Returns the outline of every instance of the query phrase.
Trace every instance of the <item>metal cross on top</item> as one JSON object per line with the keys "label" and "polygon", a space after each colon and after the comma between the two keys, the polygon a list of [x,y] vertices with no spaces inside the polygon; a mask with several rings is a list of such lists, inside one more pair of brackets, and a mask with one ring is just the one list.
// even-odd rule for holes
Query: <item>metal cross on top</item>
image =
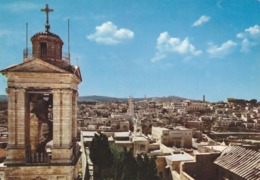
{"label": "metal cross on top", "polygon": [[46,12],[46,22],[45,29],[46,27],[45,31],[48,32],[49,32],[50,27],[49,22],[49,12],[53,12],[54,10],[53,9],[49,9],[48,4],[45,5],[47,6],[43,9],[41,9],[42,12]]}

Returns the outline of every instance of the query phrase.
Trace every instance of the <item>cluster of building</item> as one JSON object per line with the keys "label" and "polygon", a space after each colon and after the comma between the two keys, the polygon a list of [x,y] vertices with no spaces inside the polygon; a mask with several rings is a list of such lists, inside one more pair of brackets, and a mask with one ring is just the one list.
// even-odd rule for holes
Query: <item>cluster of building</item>
{"label": "cluster of building", "polygon": [[[246,132],[250,132],[254,133],[260,131],[260,112],[259,114],[260,107],[259,103],[252,101],[237,101],[241,103],[235,103],[234,101],[211,103],[203,101],[193,101],[189,100],[175,101],[167,101],[146,100],[142,101],[138,101],[134,102],[135,106],[134,110],[137,112],[144,134],[152,134],[152,127],[165,127],[171,129],[177,126],[183,126],[192,130],[194,136],[202,138],[202,133],[213,133],[217,134],[221,132]],[[122,128],[124,123],[129,123],[130,130],[133,130],[133,123],[127,114],[127,102],[111,102],[109,103],[80,103],[78,111],[78,126],[85,127],[89,129],[94,128],[100,128],[115,129]]]}
{"label": "cluster of building", "polygon": [[[78,85],[82,80],[79,66],[70,65],[70,56],[66,57],[62,52],[63,42],[58,35],[50,32],[48,13],[54,11],[47,6],[42,11],[46,12],[46,18],[45,31],[37,33],[32,36],[32,53],[26,46],[23,62],[0,71],[7,79],[8,106],[4,103],[0,103],[0,131],[1,135],[0,152],[0,179],[57,179],[61,180],[74,179],[86,179],[87,175],[93,176],[93,165],[89,157],[89,149],[92,140],[96,133],[104,133],[108,137],[109,145],[119,151],[124,149],[132,150],[134,157],[138,154],[146,154],[150,156],[156,156],[158,174],[162,180],[178,179],[187,180],[197,179],[201,180],[216,179],[260,179],[259,125],[260,121],[260,105],[255,101],[245,101],[229,99],[227,103],[209,103],[204,101],[167,101],[151,100],[135,101],[130,97],[129,102],[89,103],[83,103],[77,104],[78,92]],[[250,142],[239,141],[242,136],[248,137]],[[220,142],[213,140],[220,138]]]}
{"label": "cluster of building", "polygon": [[[260,174],[255,171],[260,170],[256,164],[260,163],[259,156],[259,137],[254,131],[256,145],[248,147],[245,143],[236,144],[230,139],[229,146],[223,140],[223,134],[217,134],[221,132],[212,131],[218,121],[222,116],[217,113],[225,108],[224,114],[229,115],[227,112],[232,109],[234,105],[226,103],[213,103],[186,101],[170,102],[146,101],[148,100],[134,102],[130,96],[128,103],[124,102],[96,103],[83,103],[79,105],[78,112],[78,124],[81,134],[81,141],[85,150],[85,159],[84,166],[93,167],[88,157],[89,153],[89,146],[95,133],[101,132],[107,135],[111,146],[121,149],[125,148],[132,149],[135,155],[142,153],[151,156],[156,156],[158,172],[161,179],[243,179],[251,178],[254,179],[260,178]],[[247,169],[246,173],[240,173],[236,166],[237,161],[229,159],[233,152],[242,152],[235,156],[243,158],[238,162],[246,166],[252,163],[253,167]],[[222,137],[222,141],[218,142],[209,137],[211,134]],[[255,162],[241,160],[250,154],[254,157]],[[223,162],[233,164],[233,169],[231,168]],[[248,111],[246,107],[244,111]],[[109,116],[107,112],[111,112]],[[226,137],[232,137],[227,135]]]}
{"label": "cluster of building", "polygon": [[260,109],[259,104],[253,101],[250,103],[246,101],[237,101],[239,102],[233,101],[229,101],[229,98],[227,104],[220,104],[217,108],[213,106],[213,110],[214,110],[217,117],[217,118],[213,127],[213,130],[220,131],[259,131],[260,129]]}
{"label": "cluster of building", "polygon": [[[223,138],[223,130],[231,134],[230,129],[223,129],[222,132],[213,132],[221,129],[214,129],[224,115],[229,116],[240,113],[241,107],[245,110],[241,113],[247,112],[258,116],[258,107],[256,103],[250,107],[249,103],[245,104],[238,109],[238,105],[229,102],[225,103],[213,103],[186,101],[174,101],[170,102],[150,101],[146,100],[140,101],[134,101],[130,97],[128,102],[84,103],[78,103],[77,118],[78,131],[77,135],[81,149],[80,167],[78,172],[81,178],[85,178],[86,174],[85,170],[88,166],[88,174],[93,175],[93,165],[89,157],[89,146],[95,134],[101,132],[107,135],[110,145],[120,151],[124,149],[133,150],[134,156],[141,153],[151,156],[157,156],[156,161],[159,175],[161,179],[220,179],[224,178],[229,179],[255,179],[259,178],[259,146],[249,146],[244,143],[237,143],[238,138],[234,138],[240,132],[233,132],[232,136],[225,136],[230,142],[229,147],[222,139],[222,142],[217,142],[209,137],[219,136]],[[7,108],[6,103],[2,103],[1,114],[1,125],[2,130],[1,135],[1,157],[3,161],[7,155],[4,150],[6,147],[8,134],[7,129]],[[256,137],[252,140],[259,145],[259,133],[254,129],[250,133]],[[2,167],[2,175],[4,178],[4,167]],[[235,121],[245,121],[240,118]]]}

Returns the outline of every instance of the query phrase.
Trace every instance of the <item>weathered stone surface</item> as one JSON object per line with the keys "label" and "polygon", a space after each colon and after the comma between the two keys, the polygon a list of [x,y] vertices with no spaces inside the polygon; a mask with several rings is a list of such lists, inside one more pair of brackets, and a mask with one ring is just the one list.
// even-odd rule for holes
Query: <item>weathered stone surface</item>
{"label": "weathered stone surface", "polygon": [[12,179],[19,180],[29,180],[38,179],[51,180],[55,179],[70,180],[76,179],[78,175],[77,176],[78,172],[77,171],[78,165],[74,166],[29,166],[11,167],[7,167],[5,170],[5,179],[8,180],[14,180]]}
{"label": "weathered stone surface", "polygon": [[[7,153],[8,155],[5,163],[7,166],[5,173],[6,179],[33,179],[37,178],[50,179],[75,179],[74,175],[77,170],[75,166],[64,166],[72,163],[76,158],[74,141],[77,137],[77,126],[76,122],[77,116],[77,91],[80,80],[77,76],[60,69],[52,65],[48,66],[39,59],[30,62],[28,66],[22,65],[6,71],[5,74],[8,79],[8,130],[9,136]],[[46,117],[50,115],[51,120],[53,137],[52,135],[53,144],[51,148],[51,159],[47,160],[35,159],[35,153],[40,153],[38,148],[43,139],[43,135],[42,124],[47,122]],[[43,97],[47,94],[51,101],[50,105],[46,105],[46,101],[42,99],[35,100],[34,97]],[[46,166],[40,166],[34,163],[38,161],[45,163]],[[36,66],[31,71],[30,69],[34,62]],[[29,107],[34,103],[34,111]],[[25,165],[30,165],[30,167],[24,166]],[[40,154],[41,157],[46,157],[44,156]],[[37,69],[41,71],[36,72]]]}

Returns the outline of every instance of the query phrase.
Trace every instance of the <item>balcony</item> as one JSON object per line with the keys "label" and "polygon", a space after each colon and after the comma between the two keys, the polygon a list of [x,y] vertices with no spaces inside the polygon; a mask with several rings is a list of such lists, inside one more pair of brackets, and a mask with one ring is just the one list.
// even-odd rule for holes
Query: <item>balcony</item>
{"label": "balcony", "polygon": [[51,160],[51,155],[47,153],[43,152],[44,153],[32,153],[31,151],[27,151],[26,154],[26,163],[29,164],[49,164]]}
{"label": "balcony", "polygon": [[57,56],[54,54],[48,54],[45,52],[46,53],[40,52],[36,52],[35,51],[33,55],[33,53],[31,48],[25,48],[23,51],[23,60],[26,61],[36,58],[37,57],[34,57],[34,54],[40,54],[42,55],[40,56],[44,59],[50,59],[56,61],[54,60],[62,60],[70,64],[70,54],[66,52],[62,52],[62,57],[61,59],[59,58],[53,58]]}
{"label": "balcony", "polygon": [[[30,150],[30,146],[28,146],[26,152],[26,165],[48,165],[52,164],[52,155],[51,148],[45,152],[34,152]],[[73,141],[72,152],[72,157],[71,162],[72,164],[76,164],[81,156],[81,150],[80,152],[81,146],[80,148],[80,143],[75,140]]]}

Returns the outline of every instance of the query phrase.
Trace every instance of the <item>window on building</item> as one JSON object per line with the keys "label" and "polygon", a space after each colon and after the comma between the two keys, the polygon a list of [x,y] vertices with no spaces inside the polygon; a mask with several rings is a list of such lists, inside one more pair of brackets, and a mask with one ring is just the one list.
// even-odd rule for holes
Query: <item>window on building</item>
{"label": "window on building", "polygon": [[43,42],[41,43],[40,44],[40,51],[41,57],[45,57],[47,54],[47,43]]}

